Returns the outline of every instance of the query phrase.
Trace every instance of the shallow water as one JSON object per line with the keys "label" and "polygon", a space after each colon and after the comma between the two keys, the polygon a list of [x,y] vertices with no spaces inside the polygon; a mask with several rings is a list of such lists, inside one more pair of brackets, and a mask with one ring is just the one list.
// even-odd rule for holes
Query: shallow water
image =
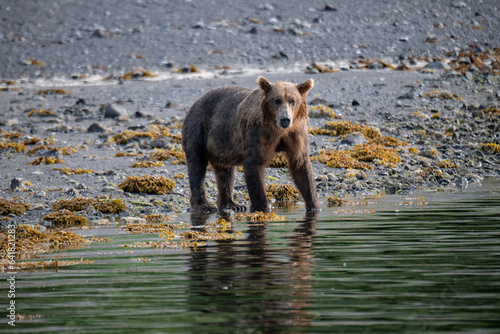
{"label": "shallow water", "polygon": [[[423,205],[413,195],[404,206],[405,197],[385,196],[360,205],[337,208],[325,208],[318,217],[303,218],[304,208],[278,212],[291,220],[287,222],[236,223],[234,229],[244,232],[244,239],[211,243],[194,251],[180,250],[124,249],[118,245],[140,240],[154,240],[157,235],[139,235],[119,234],[112,228],[89,231],[110,235],[113,241],[107,244],[94,244],[87,248],[60,253],[45,254],[41,258],[92,259],[95,264],[61,268],[58,273],[52,270],[18,273],[16,283],[16,312],[37,317],[17,323],[13,329],[2,319],[1,332],[32,333],[133,333],[137,332],[176,333],[428,333],[500,333],[500,181],[495,179],[482,187],[454,193],[420,193],[427,204]],[[148,262],[136,261],[147,257]]]}

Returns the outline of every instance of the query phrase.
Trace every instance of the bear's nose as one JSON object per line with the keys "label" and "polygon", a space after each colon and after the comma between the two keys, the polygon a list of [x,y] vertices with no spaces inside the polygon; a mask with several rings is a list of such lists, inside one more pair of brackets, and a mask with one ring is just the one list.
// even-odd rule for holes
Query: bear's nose
{"label": "bear's nose", "polygon": [[289,117],[281,117],[280,120],[280,126],[285,129],[289,127],[291,121]]}

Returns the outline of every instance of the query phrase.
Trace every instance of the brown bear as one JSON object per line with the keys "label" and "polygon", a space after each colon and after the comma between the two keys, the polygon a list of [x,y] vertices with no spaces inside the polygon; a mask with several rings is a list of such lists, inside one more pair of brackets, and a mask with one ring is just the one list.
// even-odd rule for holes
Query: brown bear
{"label": "brown bear", "polygon": [[218,190],[217,206],[220,211],[226,210],[245,211],[247,207],[233,202],[233,193],[235,174],[235,166],[244,166],[244,173],[251,204],[250,210],[266,212],[270,210],[266,195],[264,177],[265,168],[278,152],[283,152],[287,158],[291,176],[304,199],[307,211],[319,211],[319,203],[308,151],[309,145],[307,127],[308,123],[307,94],[314,84],[312,79],[299,84],[284,82],[270,83],[265,77],[258,77],[259,89],[254,90],[233,86],[214,89],[207,92],[191,106],[185,118],[182,133],[182,145],[186,155],[191,193],[190,203],[192,212],[216,212],[216,208],[207,201],[204,188],[205,175],[208,163],[213,166]]}

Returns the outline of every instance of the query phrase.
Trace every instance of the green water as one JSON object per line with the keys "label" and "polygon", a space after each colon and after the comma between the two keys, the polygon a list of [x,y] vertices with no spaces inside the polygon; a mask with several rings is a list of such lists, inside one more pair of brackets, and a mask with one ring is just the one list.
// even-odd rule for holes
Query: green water
{"label": "green water", "polygon": [[[482,187],[454,193],[422,193],[427,205],[398,205],[405,197],[393,196],[382,197],[367,205],[324,209],[318,217],[303,218],[303,208],[281,213],[291,221],[265,224],[236,223],[234,229],[243,232],[245,237],[241,240],[214,242],[195,251],[179,250],[125,249],[117,246],[139,240],[153,240],[157,236],[119,234],[113,229],[96,230],[112,237],[112,243],[92,245],[84,249],[43,255],[46,259],[62,255],[72,259],[93,259],[95,264],[61,268],[58,272],[50,271],[22,272],[16,276],[16,311],[21,314],[39,315],[39,319],[16,322],[16,327],[7,326],[4,314],[0,327],[1,333],[323,333],[500,333],[500,182],[492,181]],[[7,290],[3,284],[0,299],[6,300]],[[147,263],[133,261],[139,257],[148,257]]]}

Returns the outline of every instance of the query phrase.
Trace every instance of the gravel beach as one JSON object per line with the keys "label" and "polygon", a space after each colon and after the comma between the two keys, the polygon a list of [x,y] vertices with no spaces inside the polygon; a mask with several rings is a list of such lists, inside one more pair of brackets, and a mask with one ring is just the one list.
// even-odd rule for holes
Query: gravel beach
{"label": "gravel beach", "polygon": [[[328,205],[331,198],[366,197],[387,193],[410,194],[416,190],[459,191],[488,177],[500,177],[500,6],[497,1],[335,1],[231,3],[183,1],[3,1],[0,5],[0,198],[11,201],[1,207],[3,224],[13,220],[20,223],[46,223],[43,217],[55,211],[53,204],[60,199],[91,198],[121,198],[127,209],[114,216],[135,216],[154,213],[184,212],[189,209],[189,187],[179,139],[183,119],[190,105],[206,91],[221,86],[236,85],[255,89],[257,76],[263,75],[272,81],[284,80],[298,82],[313,78],[316,84],[309,96],[310,112],[310,153],[322,205]],[[145,175],[173,179],[177,185],[165,194],[129,193],[119,186],[129,177]],[[278,162],[266,173],[268,185],[292,184],[286,168]],[[235,194],[238,201],[249,205],[243,174],[238,171]],[[114,217],[90,208],[79,213],[93,222]],[[207,180],[209,198],[214,201],[217,195],[213,177],[209,172]],[[8,208],[19,201],[30,207],[20,215]]]}

